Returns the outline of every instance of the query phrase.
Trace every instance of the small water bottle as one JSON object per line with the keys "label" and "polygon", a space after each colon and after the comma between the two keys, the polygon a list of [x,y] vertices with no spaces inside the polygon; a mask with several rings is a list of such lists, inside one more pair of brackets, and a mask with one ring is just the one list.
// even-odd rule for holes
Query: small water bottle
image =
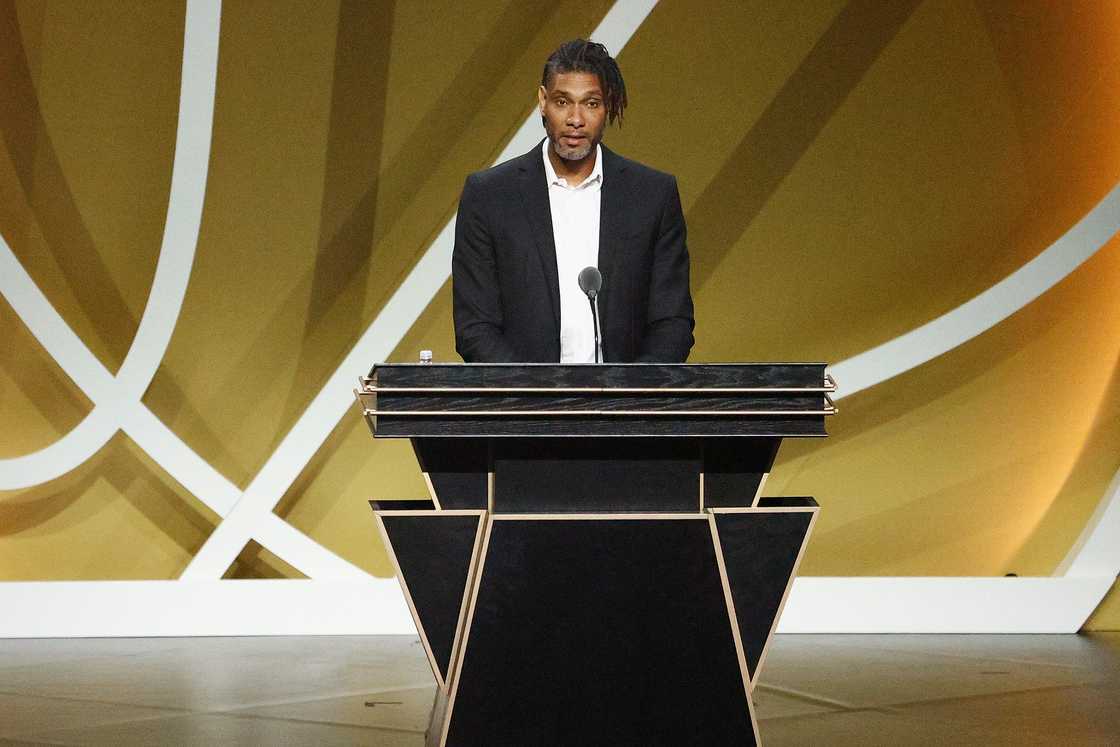
{"label": "small water bottle", "polygon": [[433,354],[431,350],[421,350],[419,356],[419,360],[420,364],[431,364],[433,360]]}

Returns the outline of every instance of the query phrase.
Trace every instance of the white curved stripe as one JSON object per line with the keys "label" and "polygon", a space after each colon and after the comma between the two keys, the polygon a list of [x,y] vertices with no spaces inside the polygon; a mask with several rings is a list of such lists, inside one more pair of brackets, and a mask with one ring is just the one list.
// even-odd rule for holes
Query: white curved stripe
{"label": "white curved stripe", "polygon": [[[228,517],[212,534],[181,576],[186,579],[218,578],[224,573],[249,538],[253,521],[245,521],[243,517],[268,516],[353,403],[353,381],[358,372],[365,371],[372,362],[386,359],[449,277],[455,223],[453,218],[443,228],[418,262],[260,470]],[[591,36],[616,54],[623,48],[656,5],[658,0],[617,0]],[[527,151],[540,139],[542,132],[538,114],[534,111],[525,120],[494,163],[499,163]],[[285,554],[282,559],[302,569],[307,559]]]}
{"label": "white curved stripe", "polygon": [[82,465],[103,447],[118,429],[116,417],[109,408],[93,408],[81,422],[60,439],[43,449],[24,455],[0,460],[0,491],[17,490],[36,486],[44,482],[41,477],[45,475],[63,475]]}
{"label": "white curved stripe", "polygon": [[[1120,230],[1120,185],[1117,185],[1087,214],[1041,254],[996,285],[948,313],[891,341],[832,366],[831,371],[838,383],[837,399],[861,391],[914,368],[972,339],[1022,308],[1059,282],[1108,243]],[[1102,578],[1110,580],[1092,606],[1080,606],[1073,614],[1078,614],[1077,629],[1083,624],[1120,572],[1120,472],[1117,472],[1086,526],[1055,572],[1054,576],[1076,578]]]}
{"label": "white curved stripe", "polygon": [[[159,258],[145,311],[122,367],[115,378],[101,365],[43,295],[0,237],[0,288],[37,339],[94,402],[94,410],[71,432],[44,450],[0,462],[0,489],[26,488],[56,478],[88,460],[120,427],[176,480],[221,517],[229,512],[242,491],[192,450],[142,404],[141,399],[164,356],[180,312],[191,272],[204,201],[212,130],[221,6],[217,0],[192,0],[187,4],[178,127],[167,213]],[[264,522],[264,533],[272,544],[288,548],[299,558],[292,564],[309,575],[365,575],[278,519]]]}
{"label": "white curved stripe", "polygon": [[1118,470],[1099,504],[1077,540],[1054,574],[1075,577],[1106,576],[1115,579],[1120,572],[1120,470]]}
{"label": "white curved stripe", "polygon": [[270,511],[261,516],[252,517],[251,537],[310,578],[323,579],[349,579],[370,582],[376,580],[363,570],[330,551]]}
{"label": "white curved stripe", "polygon": [[186,9],[179,114],[168,204],[159,257],[147,304],[131,346],[117,375],[122,391],[144,394],[164,356],[178,319],[191,273],[201,222],[207,182],[215,100],[221,8],[220,0],[209,2],[191,0]]}
{"label": "white curved stripe", "polygon": [[4,239],[0,235],[0,291],[36,339],[95,405],[92,411],[64,437],[42,449],[16,457],[0,459],[0,490],[13,490],[32,487],[56,478],[82,464],[105,445],[119,427],[111,408],[99,408],[98,403],[115,400],[115,381],[98,359],[92,354],[44,296],[18,260]]}
{"label": "white curved stripe", "polygon": [[[202,497],[223,494],[226,499],[235,497],[237,489],[184,444],[148,411],[136,401],[133,405],[127,417],[124,417],[126,430],[141,434],[140,436],[150,448],[149,451],[158,462],[168,461],[172,467],[180,467],[178,471],[181,476],[175,476],[194,493]],[[371,360],[385,357],[398,344],[399,340],[415,320],[434,294],[447,278],[448,270],[444,269],[442,277],[438,276],[440,263],[446,268],[450,253],[450,240],[453,230],[453,225],[449,224],[410,274],[404,284],[413,286],[422,290],[426,293],[422,303],[408,303],[415,300],[415,295],[411,299],[398,297],[403,295],[399,290],[371,327],[356,348],[362,346],[363,341],[368,345],[372,345],[371,341],[365,339],[375,332],[374,327],[380,321],[383,325],[391,330],[403,326],[394,343],[380,346],[386,348],[386,352],[380,356],[370,356],[356,362],[357,367],[363,367]],[[270,549],[274,549],[271,544],[281,549],[279,554],[294,565],[310,575],[350,575],[348,564],[343,563],[342,567],[332,567],[331,562],[318,562],[325,558],[329,559],[335,557],[327,552],[325,556],[320,554],[321,548],[303,535],[271,513],[271,507],[266,515],[256,516],[256,526],[248,526],[249,536],[255,537]],[[1099,567],[1095,564],[1091,567],[1075,563],[1071,564],[1081,572],[1088,571],[1095,578],[1101,570],[1107,572],[1108,568],[1115,568],[1120,565],[1120,559],[1113,558],[1115,552],[1109,553],[1115,547],[1116,543],[1110,543],[1098,536],[1100,528],[1120,524],[1120,516],[1117,516],[1120,502],[1117,497],[1116,480],[1114,480],[1113,486],[1098,510],[1100,520],[1092,524],[1098,531],[1087,530],[1089,535],[1084,545],[1090,556],[1094,556],[1104,559],[1106,565]],[[612,23],[617,27],[624,28],[626,24],[632,22],[626,20],[628,16],[632,19],[637,14],[641,16],[636,23],[640,23],[654,3],[645,2],[641,3],[633,3],[619,2],[611,11],[600,26],[600,30],[596,32],[595,37],[612,47],[612,42],[601,32],[605,28],[610,28]],[[880,347],[837,365],[833,369],[833,373],[847,377],[852,373],[854,383],[850,386],[844,386],[848,382],[842,381],[841,396],[858,391],[855,385],[869,380],[873,383],[864,383],[858,388],[865,388],[881,381],[889,376],[883,376],[875,380],[875,375],[858,378],[859,368],[852,365],[871,353],[882,352],[887,346]],[[1040,267],[1033,277],[1036,282],[1041,277],[1051,277],[1050,283],[1042,282],[1045,286],[1038,290],[1032,295],[1025,296],[1022,305],[1027,303],[1063,277],[1087,257],[1091,255],[1094,249],[1063,271],[1059,265],[1056,275],[1054,267]],[[320,396],[333,387],[337,387],[336,379],[341,378],[346,389],[345,402],[339,413],[339,417],[350,404],[349,385],[344,383],[351,378],[355,368],[349,365],[350,361],[349,357],[336,372]],[[328,428],[322,434],[322,438],[318,439],[317,444],[313,438],[304,444],[305,448],[310,448],[313,442],[314,446],[303,462],[287,480],[289,485],[320,445],[332,428]],[[512,142],[497,160],[501,161],[526,149],[539,135],[539,130],[534,132],[528,143],[516,145]],[[85,428],[95,430],[93,426],[86,423],[97,423],[93,416],[98,414],[96,410],[71,433],[75,433]],[[909,366],[918,365],[926,360],[942,353],[970,337],[966,337],[958,342],[947,345],[945,349],[935,353]],[[319,396],[304,414],[305,416],[318,405],[320,410],[324,410],[329,403],[319,403]],[[128,367],[128,371],[137,370],[144,371],[148,366],[140,365],[141,361]],[[1013,309],[1001,315],[994,316],[988,326],[994,324],[1016,309]],[[76,353],[80,354],[84,345],[77,348],[70,347],[66,352],[69,354]],[[106,392],[107,399],[121,391],[115,387],[111,387],[111,391]],[[301,564],[297,560],[306,556],[312,561]],[[446,251],[440,253],[438,245],[442,241],[445,245]],[[197,8],[197,3],[192,2],[188,7],[188,17],[193,7]],[[177,276],[183,279],[182,290],[185,291],[186,276],[182,275]],[[170,328],[175,324],[172,319],[170,327],[166,328],[167,337],[170,338]],[[1072,233],[1086,222],[1084,220],[1069,232]],[[0,245],[11,255],[10,250],[0,240]],[[171,459],[160,458],[177,451]],[[525,130],[524,126],[515,137],[520,138]],[[909,368],[901,368],[891,375],[896,375]],[[138,341],[134,340],[134,345],[130,352],[131,357]],[[3,256],[5,252],[0,252],[0,261],[7,258]],[[33,458],[37,455],[29,455],[18,459]],[[847,579],[834,580],[842,585]],[[8,273],[0,273],[1,282]],[[969,303],[978,301],[985,295],[983,294]],[[385,330],[380,327],[375,331],[382,334]],[[182,135],[182,127],[183,123],[181,118],[180,123],[180,135]],[[153,359],[150,355],[147,359],[150,366]],[[849,372],[845,372],[843,366],[850,366]],[[1032,265],[1042,259],[1043,255],[1039,256]],[[432,279],[438,277],[438,282],[431,284]],[[1075,550],[1071,555],[1077,558],[1078,554]],[[96,381],[91,380],[87,383],[95,385]],[[1049,253],[1056,247],[1051,247],[1045,254]],[[161,252],[161,265],[165,256]],[[297,455],[304,450],[300,449],[295,451]],[[5,465],[5,461],[0,461],[0,467]],[[275,500],[284,493],[282,489]],[[140,329],[136,337],[141,339]],[[866,579],[870,582],[879,581],[874,579]],[[184,81],[188,77],[184,70]],[[203,479],[196,479],[200,473]],[[1070,237],[1066,235],[1060,242]],[[161,345],[166,348],[166,340]],[[154,358],[157,366],[159,358]],[[165,231],[165,250],[167,236]],[[56,356],[61,362],[63,357]],[[819,579],[823,582],[830,581],[825,579]],[[189,263],[186,270],[189,274]],[[1093,210],[1097,212],[1101,206]],[[126,368],[122,366],[122,374]],[[982,329],[970,336],[983,331]],[[69,434],[63,440],[70,438]],[[879,617],[877,614],[869,617]],[[1064,258],[1068,262],[1069,256]],[[1033,279],[1027,276],[1026,280]],[[882,581],[891,581],[890,578]],[[201,192],[199,195],[201,205]],[[1115,576],[1114,569],[1111,574]],[[1091,230],[1087,235],[1092,235]],[[1013,278],[1021,273],[1016,273]],[[83,351],[88,355],[88,350]],[[1095,553],[1091,548],[1096,548]],[[144,378],[138,374],[138,378]],[[55,339],[60,336],[54,335]],[[65,331],[70,332],[67,327]],[[1113,536],[1117,533],[1113,531]],[[42,454],[47,452],[38,452]]]}
{"label": "white curved stripe", "polygon": [[[242,491],[195,452],[139,401],[163,358],[185,296],[199,231],[205,194],[215,98],[221,3],[195,1],[188,5],[185,32],[179,127],[169,207],[160,259],[148,306],[129,355],[117,376],[122,388],[138,393],[121,412],[121,428],[173,478],[223,518],[227,515],[240,497]],[[252,527],[252,536],[308,576],[369,578],[364,572],[318,544],[271,513]]]}
{"label": "white curved stripe", "polygon": [[914,368],[970,340],[1022,308],[1059,282],[1108,242],[1120,229],[1120,184],[1084,217],[1042,253],[1003,280],[962,305],[926,324],[885,343],[832,366],[830,370],[839,383],[836,398],[847,396],[875,385]]}
{"label": "white curved stripe", "polygon": [[120,427],[171,477],[220,516],[225,516],[241,494],[240,488],[219,472],[208,462],[200,456],[140,402],[135,402],[120,411]]}
{"label": "white curved stripe", "polygon": [[[1005,615],[1007,625],[1013,626],[1026,620],[1036,620],[1038,609],[1049,610],[1069,610],[1071,614],[1065,614],[1059,628],[1072,630],[1076,628],[1094,602],[1086,602],[1070,605],[1069,600],[1074,596],[1089,598],[1075,584],[1085,584],[1080,578],[1061,579],[1056,578],[1048,580],[1061,585],[1053,587],[1054,593],[1017,582],[1031,580],[1021,579],[951,579],[951,586],[935,608],[952,612],[953,629],[963,632],[975,632],[981,629],[990,629],[993,623],[1000,632],[1011,629],[996,619],[1002,610],[1014,608],[1012,616]],[[859,628],[883,632],[906,632],[914,630],[913,624],[928,624],[929,614],[924,611],[917,615],[910,614],[915,608],[910,601],[902,605],[893,602],[899,590],[916,595],[919,602],[927,597],[922,588],[930,583],[944,584],[946,580],[936,579],[811,579],[827,599],[851,600],[847,590],[853,583],[867,585],[869,593],[865,598],[866,606],[860,606],[861,614],[855,622]],[[179,448],[181,452],[170,459],[171,465],[177,465],[185,470],[182,478],[176,477],[199,497],[224,493],[228,496],[233,495],[237,489],[185,445],[137,401],[128,416],[123,416],[125,430],[146,434],[146,442],[157,460]],[[1120,544],[1116,539],[1120,522],[1120,498],[1118,494],[1118,474],[1086,530],[1085,541],[1078,544],[1071,553],[1068,571],[1070,575],[1078,576],[1085,574],[1093,577],[1094,584],[1093,593],[1098,598],[1107,587],[1096,582],[1109,574],[1114,577],[1120,564],[1120,558],[1116,557],[1117,548]],[[254,535],[268,548],[270,543],[281,549],[282,557],[289,555],[301,556],[305,553],[315,554],[317,547],[308,539],[270,513],[257,519],[259,524]],[[86,595],[90,597],[93,610],[105,613],[114,621],[120,619],[118,606],[115,602],[104,604],[94,603],[99,599],[103,601],[103,589],[116,587],[120,582],[98,583],[94,581],[71,585],[59,597],[66,601],[61,608],[73,608],[73,599]],[[388,325],[405,324],[405,331],[414,322],[415,318],[446,279],[446,272],[414,314],[409,304],[402,302],[394,305],[391,315],[385,313],[391,310],[387,307],[378,318]],[[967,602],[961,603],[963,598],[961,591],[979,584],[987,591],[980,597],[985,600],[992,591],[1005,595],[1010,593],[1015,604],[1007,604],[1005,600],[996,605],[988,605],[990,609]],[[388,610],[383,605],[387,600],[379,600],[379,604],[367,605],[367,612],[353,617],[366,621],[375,628],[374,632],[387,632],[377,627],[386,625],[385,615]],[[22,589],[40,588],[53,593],[59,591],[63,585],[53,584],[0,584],[0,596],[6,598],[19,595]],[[332,596],[328,594],[318,605],[324,608],[331,608],[352,601],[357,586],[348,586]],[[219,609],[223,611],[218,619],[223,623],[230,618],[225,613],[226,601],[219,603],[187,604],[185,610],[197,611],[204,617]],[[129,591],[128,597],[135,602],[139,601],[142,611],[158,608],[180,596],[180,592],[170,591],[170,595],[157,602],[146,597],[141,601],[133,598],[135,593]],[[617,19],[643,5],[652,7],[652,3],[634,4],[619,2],[604,21],[600,29],[608,25],[608,19]],[[793,624],[797,619],[795,609],[800,598],[805,595],[799,593],[807,580],[799,580],[785,617]],[[387,605],[396,611],[392,624],[401,627],[400,632],[406,632],[412,627],[406,616],[400,613],[405,608],[400,603]],[[75,434],[87,428],[93,431],[97,422],[94,418],[100,414],[96,408],[91,415],[63,439],[81,440]],[[180,634],[197,634],[199,629],[194,621],[184,624],[178,613],[173,616]],[[114,628],[115,632],[92,633],[81,625],[67,627],[60,635],[107,634],[125,634]],[[377,586],[399,602],[399,594],[388,580],[379,580]],[[327,627],[320,628],[321,621],[317,619],[305,633],[319,633],[338,632]],[[148,624],[132,628],[130,634],[151,634],[156,628]],[[251,632],[259,633],[271,630],[269,623],[273,618],[271,613],[262,618],[261,628]],[[3,261],[12,255],[0,238],[0,269],[2,269]],[[32,624],[27,630],[39,630],[43,618],[32,614]],[[190,473],[196,470],[204,474],[201,482],[191,483]],[[433,246],[422,260],[421,264],[432,255],[432,259],[438,264],[440,257],[438,252],[432,252]],[[160,587],[165,589],[185,587],[189,596],[193,585],[176,583],[171,587]],[[235,633],[240,629],[236,623],[221,628],[229,633]],[[858,390],[853,385],[842,387],[841,396]],[[82,354],[84,345],[76,348],[72,347],[64,352]],[[429,267],[421,275],[427,278],[439,270]],[[49,452],[45,450],[17,460],[32,459]],[[293,582],[266,582],[252,583],[248,586],[280,584]],[[419,263],[405,283],[413,282],[413,276],[421,268]],[[0,272],[0,286],[9,277],[9,273]],[[307,543],[311,546],[292,549],[289,544]],[[862,381],[883,381],[886,376],[875,379],[874,374]],[[836,609],[826,603],[823,608],[828,615]],[[193,8],[197,8],[197,3],[192,2],[188,7],[188,19]],[[366,586],[362,584],[359,596],[366,598]],[[818,615],[810,615],[809,619],[819,622],[823,619]],[[1070,268],[1053,280],[1051,285],[1074,268]],[[282,600],[275,609],[282,611],[286,604]],[[325,573],[330,574],[331,570],[312,563]],[[859,360],[860,356],[838,365],[850,364]],[[214,584],[213,589],[224,589],[226,584]],[[0,468],[16,460],[0,461]],[[1102,532],[1105,528],[1109,530],[1112,542]],[[55,355],[65,368],[64,356]],[[132,420],[140,421],[146,418],[150,419],[147,423],[139,422],[133,425]],[[327,388],[335,384],[336,377],[332,377]],[[358,366],[363,366],[371,360],[358,361]],[[335,616],[327,615],[327,621],[336,621]],[[348,379],[353,374],[352,370],[341,378]],[[609,41],[599,36],[597,31],[596,37],[611,45]],[[859,374],[858,368],[852,368],[852,375]],[[347,392],[346,407],[351,403]],[[863,383],[860,389],[874,384]],[[1007,314],[990,322],[994,324]],[[160,584],[168,584],[171,582],[146,582]],[[14,608],[29,607],[16,604]],[[345,361],[340,370],[348,367]],[[14,605],[0,605],[10,609]],[[0,469],[0,479],[5,473]],[[892,583],[897,587],[890,591]],[[391,351],[395,343],[388,346]],[[859,383],[861,379],[854,379],[855,383]],[[6,632],[0,629],[0,636]],[[419,288],[424,285],[417,281]],[[98,383],[91,380],[90,385]],[[1030,297],[1022,302],[1029,302]],[[886,346],[880,346],[879,351]],[[115,431],[116,426],[110,426]]]}
{"label": "white curved stripe", "polygon": [[112,376],[72,330],[39,289],[2,236],[0,236],[0,291],[31,333],[63,370],[93,402],[110,398],[115,390],[115,383]]}
{"label": "white curved stripe", "polygon": [[[94,403],[94,411],[69,435],[40,451],[0,462],[0,490],[31,486],[54,479],[85,461],[112,436],[120,422],[109,428],[112,417],[121,417],[140,401],[163,357],[180,312],[191,269],[200,224],[209,160],[220,22],[220,1],[190,0],[186,10],[183,67],[175,157],[161,249],[146,308],[118,376],[114,378],[59,315],[0,236],[0,290],[42,346]],[[139,442],[156,433],[143,426],[132,436]],[[229,507],[219,503],[210,507],[224,513]]]}

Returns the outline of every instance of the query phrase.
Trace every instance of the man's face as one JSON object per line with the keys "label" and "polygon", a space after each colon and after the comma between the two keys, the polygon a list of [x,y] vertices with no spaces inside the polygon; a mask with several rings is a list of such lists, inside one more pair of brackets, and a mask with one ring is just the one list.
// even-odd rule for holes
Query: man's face
{"label": "man's face", "polygon": [[606,120],[606,113],[603,103],[603,94],[598,76],[592,73],[573,72],[555,74],[547,87],[541,86],[538,91],[539,103],[547,135],[554,151],[560,157],[569,161],[580,161],[588,157],[602,138]]}

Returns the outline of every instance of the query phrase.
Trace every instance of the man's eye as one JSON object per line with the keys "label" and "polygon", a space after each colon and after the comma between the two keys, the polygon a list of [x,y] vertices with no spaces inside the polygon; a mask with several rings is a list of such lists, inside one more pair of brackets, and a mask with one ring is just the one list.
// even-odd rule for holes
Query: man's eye
{"label": "man's eye", "polygon": [[567,101],[564,99],[558,99],[554,102],[559,106],[563,106],[567,104]]}
{"label": "man's eye", "polygon": [[587,104],[591,108],[597,108],[600,104],[600,102],[596,101],[592,101]]}

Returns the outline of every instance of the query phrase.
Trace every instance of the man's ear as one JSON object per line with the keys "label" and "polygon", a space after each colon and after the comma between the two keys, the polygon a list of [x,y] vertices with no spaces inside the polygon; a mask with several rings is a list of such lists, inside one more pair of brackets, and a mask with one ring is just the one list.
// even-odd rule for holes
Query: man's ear
{"label": "man's ear", "polygon": [[538,102],[540,111],[543,117],[547,95],[546,90],[543,85],[538,87]]}

